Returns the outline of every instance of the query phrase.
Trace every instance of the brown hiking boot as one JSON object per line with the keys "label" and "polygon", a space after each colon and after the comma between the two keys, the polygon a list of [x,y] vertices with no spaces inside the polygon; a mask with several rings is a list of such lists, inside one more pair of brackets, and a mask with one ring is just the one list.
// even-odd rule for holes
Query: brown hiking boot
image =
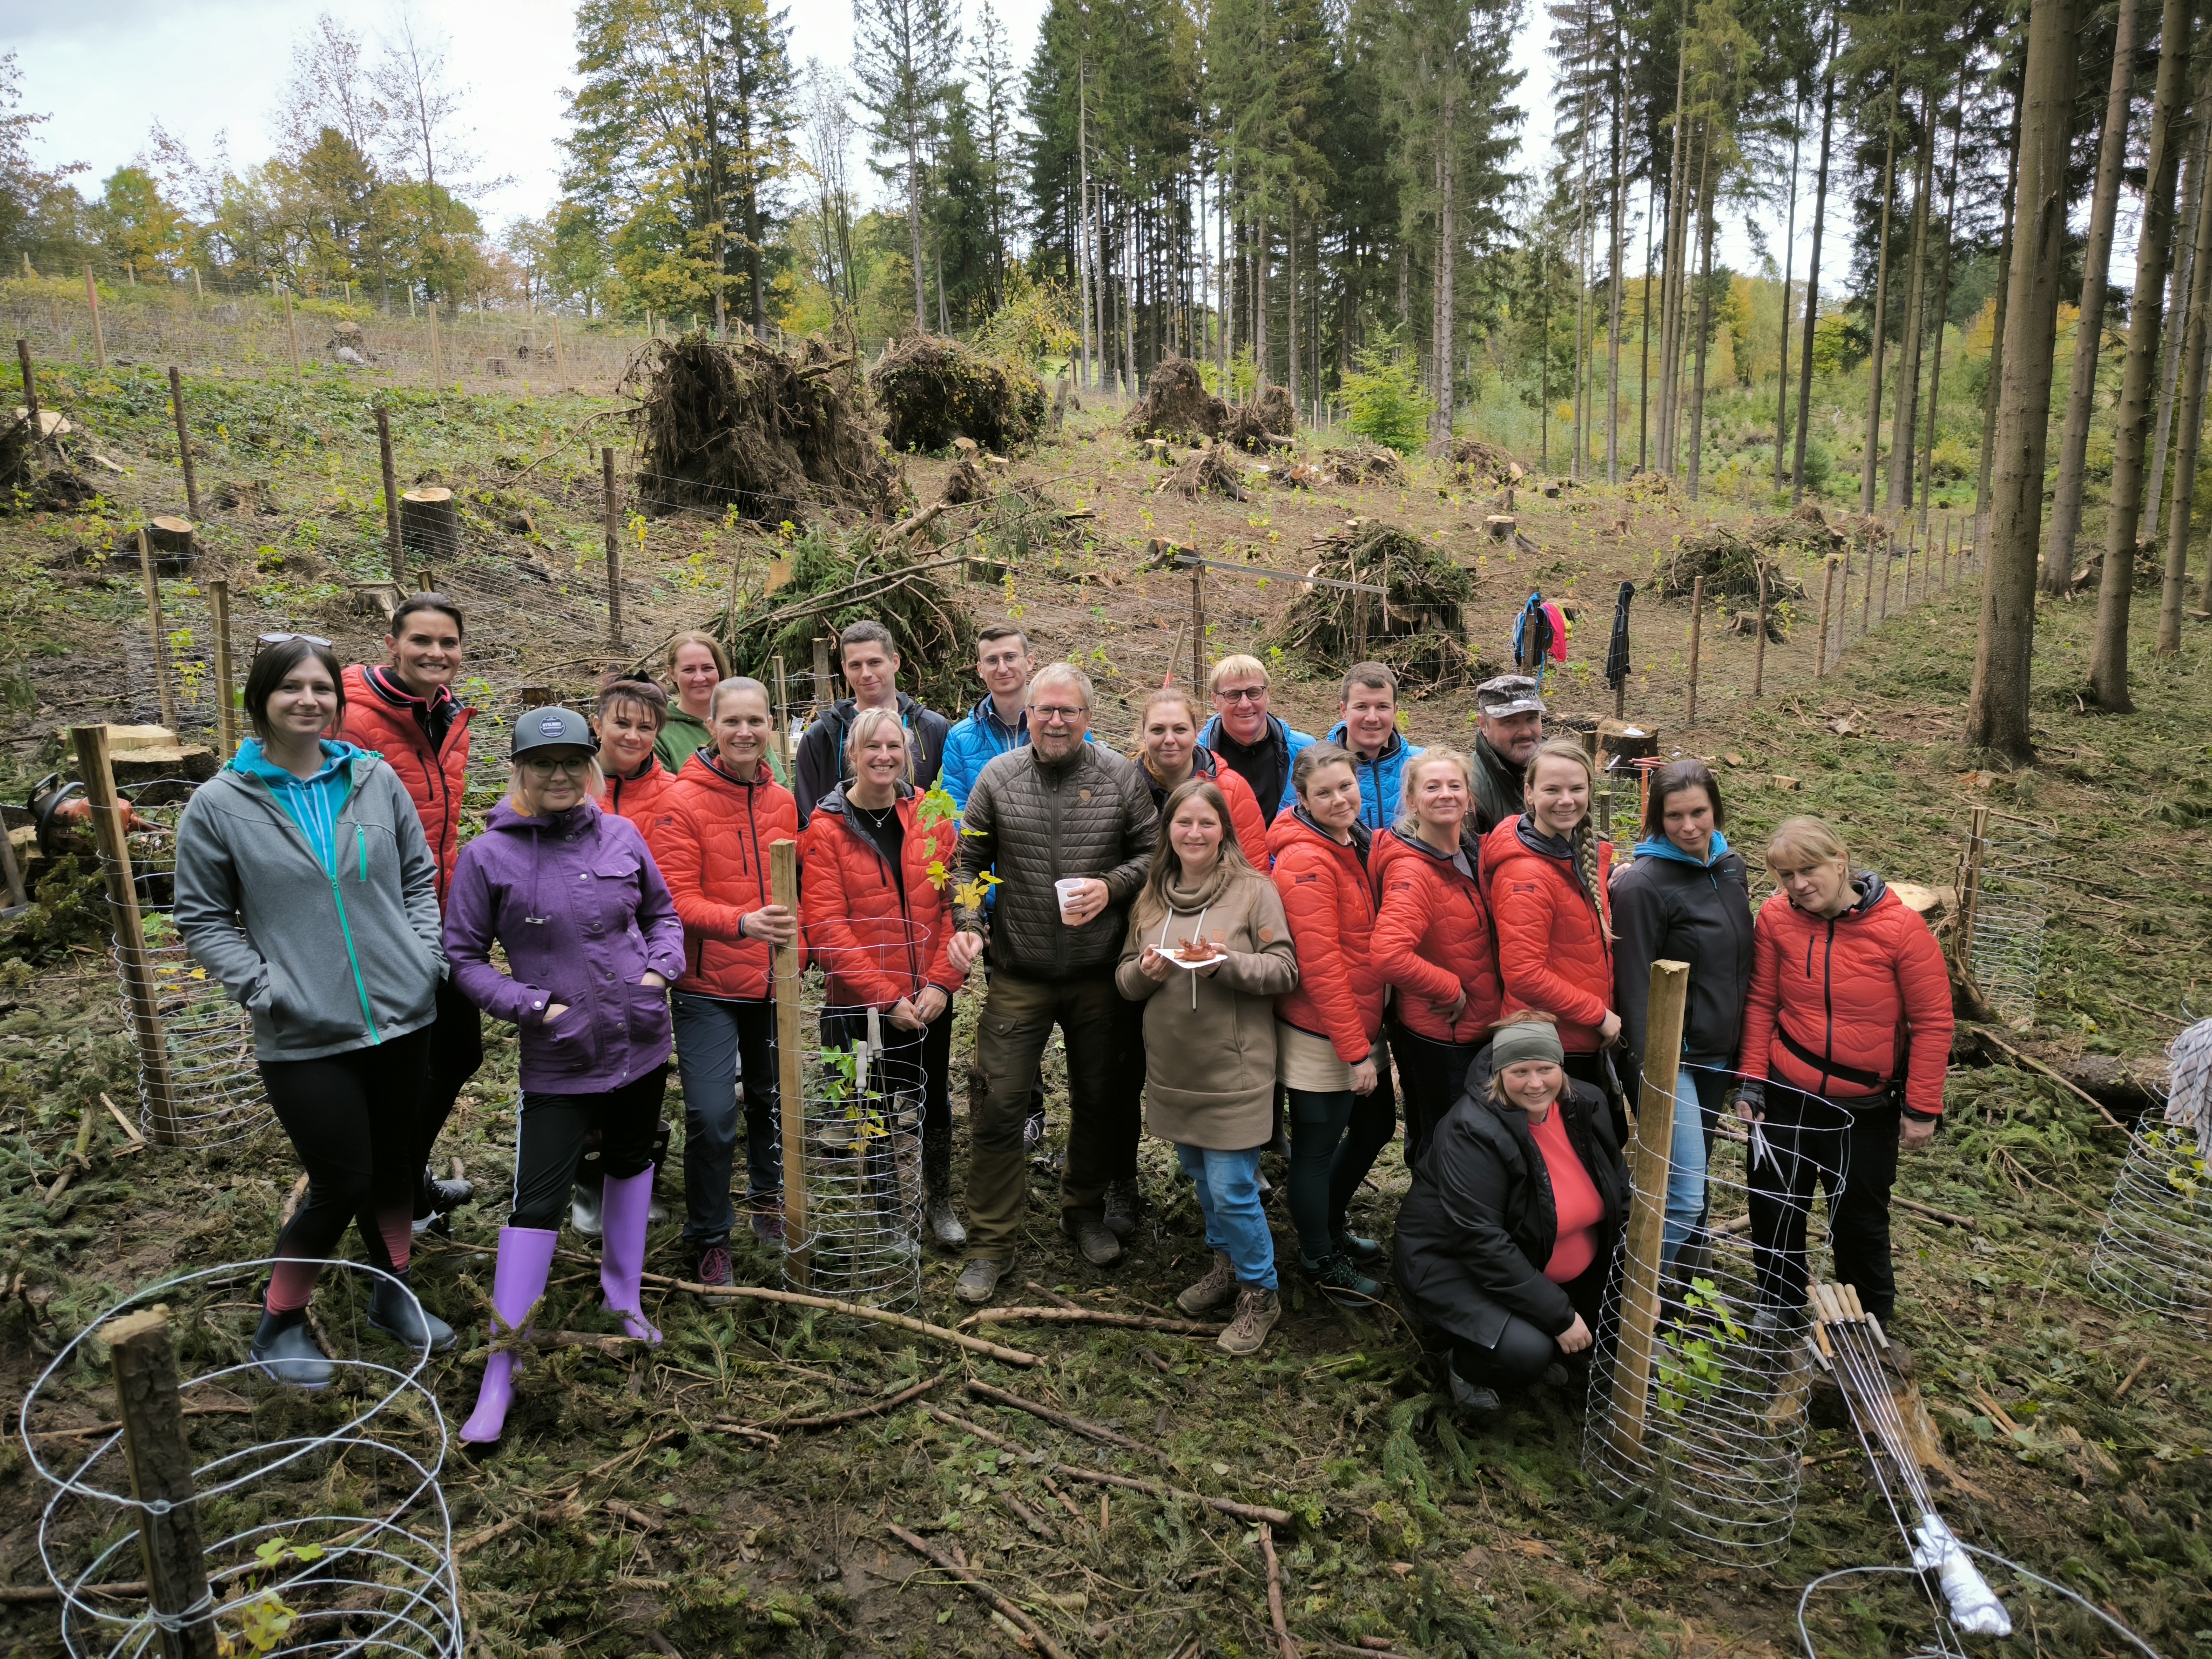
{"label": "brown hiking boot", "polygon": [[1255,1353],[1262,1346],[1267,1335],[1279,1320],[1281,1310],[1278,1291],[1246,1285],[1238,1288],[1235,1317],[1217,1339],[1218,1346],[1229,1354],[1242,1356]]}
{"label": "brown hiking boot", "polygon": [[1233,1266],[1224,1253],[1214,1252],[1208,1272],[1201,1279],[1182,1291],[1176,1298],[1176,1304],[1182,1311],[1194,1316],[1214,1309],[1234,1294],[1237,1285]]}

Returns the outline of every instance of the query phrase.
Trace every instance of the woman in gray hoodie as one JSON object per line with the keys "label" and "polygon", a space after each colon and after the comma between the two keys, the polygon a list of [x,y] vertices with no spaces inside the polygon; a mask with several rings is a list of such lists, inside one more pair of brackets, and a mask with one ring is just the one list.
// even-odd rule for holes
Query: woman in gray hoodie
{"label": "woman in gray hoodie", "polygon": [[191,954],[252,1016],[256,1055],[265,1091],[309,1177],[307,1197],[280,1233],[252,1356],[275,1381],[304,1388],[324,1387],[332,1372],[307,1327],[307,1309],[319,1272],[353,1221],[371,1264],[384,1272],[369,1304],[369,1322],[416,1349],[450,1346],[454,1332],[423,1309],[407,1286],[415,1171],[421,1159],[411,1140],[438,985],[445,972],[434,862],[406,788],[378,755],[323,737],[343,720],[341,668],[327,641],[301,635],[264,635],[242,698],[255,735],[190,801],[178,826],[175,921]]}

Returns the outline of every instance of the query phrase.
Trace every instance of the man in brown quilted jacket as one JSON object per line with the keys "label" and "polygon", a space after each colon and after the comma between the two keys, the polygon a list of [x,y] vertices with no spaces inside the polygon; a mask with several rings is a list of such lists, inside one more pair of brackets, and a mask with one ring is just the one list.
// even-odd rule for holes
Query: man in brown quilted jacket
{"label": "man in brown quilted jacket", "polygon": [[[1055,1024],[1066,1045],[1070,1099],[1067,1158],[1061,1190],[1062,1225],[1093,1265],[1108,1266],[1121,1255],[1121,1237],[1106,1224],[1109,1188],[1134,1182],[1143,1063],[1140,1009],[1120,997],[1113,981],[1131,903],[1145,879],[1154,847],[1158,818],[1148,789],[1133,763],[1086,739],[1094,693],[1087,675],[1064,661],[1040,671],[1029,687],[1030,744],[993,758],[978,776],[963,816],[951,963],[963,973],[982,951],[989,926],[994,974],[978,1024],[977,1056],[985,1096],[970,1132],[969,1256],[956,1290],[964,1302],[987,1303],[1012,1263],[1029,1188],[1022,1127],[1040,1059]],[[994,910],[987,921],[978,887],[987,871],[998,876]]]}

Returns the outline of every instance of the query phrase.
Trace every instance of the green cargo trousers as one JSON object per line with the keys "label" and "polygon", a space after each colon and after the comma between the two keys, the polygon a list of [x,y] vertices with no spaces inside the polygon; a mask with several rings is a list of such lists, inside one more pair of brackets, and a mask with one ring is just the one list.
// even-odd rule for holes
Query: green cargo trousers
{"label": "green cargo trousers", "polygon": [[1064,1036],[1070,1095],[1067,1154],[1060,1197],[1063,1220],[1078,1214],[1101,1216],[1109,1182],[1133,1178],[1141,1126],[1140,1101],[1144,1065],[1140,1006],[1121,998],[1109,975],[1058,981],[1027,978],[995,968],[977,1027],[977,1063],[984,1091],[977,1120],[971,1122],[968,1208],[969,1257],[1011,1263],[1029,1196],[1029,1167],[1023,1132],[1041,1059],[1055,1024]]}

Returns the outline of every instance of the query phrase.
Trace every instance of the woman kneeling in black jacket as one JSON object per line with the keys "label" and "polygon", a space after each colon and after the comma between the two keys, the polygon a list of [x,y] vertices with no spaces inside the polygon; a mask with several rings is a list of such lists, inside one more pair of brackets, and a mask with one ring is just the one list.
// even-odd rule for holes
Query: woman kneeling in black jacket
{"label": "woman kneeling in black jacket", "polygon": [[1395,1224],[1395,1280],[1417,1315],[1447,1334],[1452,1395],[1461,1406],[1481,1411],[1498,1407],[1499,1386],[1516,1387],[1550,1375],[1565,1356],[1589,1350],[1613,1251],[1625,1218],[1630,1182],[1601,1095],[1565,1075],[1563,1048],[1550,1016],[1524,1010],[1495,1028],[1486,1066],[1476,1066],[1470,1084],[1489,1071],[1486,1090],[1463,1095],[1435,1132]]}

